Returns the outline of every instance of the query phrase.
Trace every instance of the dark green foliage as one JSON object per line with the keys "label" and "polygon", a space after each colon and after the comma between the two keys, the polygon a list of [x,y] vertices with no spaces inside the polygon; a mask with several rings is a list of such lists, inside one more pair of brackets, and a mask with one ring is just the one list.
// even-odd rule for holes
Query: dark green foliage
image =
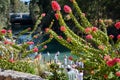
{"label": "dark green foliage", "polygon": [[23,61],[24,62],[20,61],[17,61],[13,63],[10,62],[6,60],[2,59],[0,59],[0,68],[3,69],[7,70],[8,69],[18,71],[24,72],[28,73],[35,74],[35,68],[34,70],[33,65],[30,64],[30,63]]}

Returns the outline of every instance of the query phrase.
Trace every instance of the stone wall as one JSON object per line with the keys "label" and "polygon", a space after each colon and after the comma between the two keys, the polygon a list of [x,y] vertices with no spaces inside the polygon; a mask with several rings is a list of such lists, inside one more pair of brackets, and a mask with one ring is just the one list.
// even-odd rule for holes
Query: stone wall
{"label": "stone wall", "polygon": [[0,69],[0,80],[44,80],[38,76],[27,73],[20,72],[11,70],[4,70]]}

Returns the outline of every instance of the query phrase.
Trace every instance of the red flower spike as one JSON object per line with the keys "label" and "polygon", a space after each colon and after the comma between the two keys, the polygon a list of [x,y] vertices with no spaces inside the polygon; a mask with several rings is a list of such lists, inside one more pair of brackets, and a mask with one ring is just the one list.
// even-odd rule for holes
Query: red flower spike
{"label": "red flower spike", "polygon": [[9,42],[10,46],[11,45],[15,44],[13,42]]}
{"label": "red flower spike", "polygon": [[120,40],[120,33],[117,37],[118,40]]}
{"label": "red flower spike", "polygon": [[30,41],[26,43],[30,45],[34,44],[34,42]]}
{"label": "red flower spike", "polygon": [[115,75],[119,77],[120,77],[120,71],[118,72],[116,72]]}
{"label": "red flower spike", "polygon": [[58,36],[59,40],[60,39],[64,38],[62,36]]}
{"label": "red flower spike", "polygon": [[114,35],[109,35],[109,38],[112,39],[114,38]]}
{"label": "red flower spike", "polygon": [[66,30],[65,26],[61,26],[60,29],[60,31],[64,31],[62,32],[66,31]]}
{"label": "red flower spike", "polygon": [[4,44],[9,44],[9,42],[10,41],[6,40],[5,39]]}
{"label": "red flower spike", "polygon": [[45,29],[46,34],[49,30],[49,28],[45,28]]}
{"label": "red flower spike", "polygon": [[104,50],[104,46],[103,45],[99,45],[98,47],[99,49]]}
{"label": "red flower spike", "polygon": [[56,12],[55,16],[58,21],[59,18],[59,14],[57,13]]}
{"label": "red flower spike", "polygon": [[88,27],[85,29],[85,33],[89,33],[93,30],[89,27]]}
{"label": "red flower spike", "polygon": [[36,35],[34,35],[34,38],[37,39],[39,37]]}
{"label": "red flower spike", "polygon": [[86,39],[92,39],[93,38],[92,35],[90,35],[90,34],[86,36]]}
{"label": "red flower spike", "polygon": [[106,74],[104,74],[104,78],[107,79],[108,77],[108,75]]}
{"label": "red flower spike", "polygon": [[10,58],[9,61],[10,63],[14,63],[15,62],[13,58]]}
{"label": "red flower spike", "polygon": [[71,42],[71,38],[68,37],[67,40],[67,42]]}
{"label": "red flower spike", "polygon": [[10,41],[6,40],[5,39],[4,44],[8,44],[12,45],[13,43]]}
{"label": "red flower spike", "polygon": [[64,6],[64,10],[66,13],[70,13],[72,11],[70,7],[67,5]]}
{"label": "red flower spike", "polygon": [[52,3],[51,3],[53,11],[60,11],[61,9],[61,8],[57,1],[52,1]]}
{"label": "red flower spike", "polygon": [[47,45],[44,45],[43,48],[46,49],[47,47]]}
{"label": "red flower spike", "polygon": [[94,32],[98,31],[98,28],[96,27],[92,27],[92,31]]}
{"label": "red flower spike", "polygon": [[107,66],[111,67],[115,65],[116,62],[114,60],[110,60],[106,62]]}
{"label": "red flower spike", "polygon": [[84,13],[82,13],[82,16],[86,16],[86,14]]}
{"label": "red flower spike", "polygon": [[111,60],[111,57],[109,55],[105,55],[104,58],[105,61]]}
{"label": "red flower spike", "polygon": [[32,29],[29,27],[28,30],[29,31]]}
{"label": "red flower spike", "polygon": [[11,33],[12,33],[12,30],[9,30],[6,32]]}
{"label": "red flower spike", "polygon": [[41,16],[44,17],[46,16],[46,13],[42,13]]}
{"label": "red flower spike", "polygon": [[6,34],[7,31],[4,29],[3,28],[0,32],[3,34]]}
{"label": "red flower spike", "polygon": [[38,48],[36,47],[34,47],[33,52],[38,52]]}
{"label": "red flower spike", "polygon": [[113,61],[117,63],[120,63],[120,58],[114,58]]}
{"label": "red flower spike", "polygon": [[35,56],[35,59],[40,59],[40,54],[39,54]]}
{"label": "red flower spike", "polygon": [[120,22],[117,22],[115,25],[116,29],[120,29]]}

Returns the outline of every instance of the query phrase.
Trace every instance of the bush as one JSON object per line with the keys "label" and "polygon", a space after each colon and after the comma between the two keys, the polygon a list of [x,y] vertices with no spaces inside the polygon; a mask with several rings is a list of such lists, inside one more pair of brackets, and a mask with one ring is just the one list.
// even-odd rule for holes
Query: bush
{"label": "bush", "polygon": [[0,59],[0,68],[2,69],[9,70],[7,69],[18,71],[25,72],[33,74],[35,74],[35,70],[32,64],[29,63],[24,61],[17,61],[14,63],[12,63],[4,59]]}

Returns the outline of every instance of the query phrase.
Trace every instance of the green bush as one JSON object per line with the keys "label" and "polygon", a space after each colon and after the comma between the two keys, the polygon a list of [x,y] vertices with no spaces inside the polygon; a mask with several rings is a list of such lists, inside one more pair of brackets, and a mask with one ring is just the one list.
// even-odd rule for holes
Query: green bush
{"label": "green bush", "polygon": [[0,68],[3,69],[7,70],[8,69],[18,71],[25,72],[33,74],[35,74],[35,70],[33,66],[29,63],[24,61],[17,61],[13,63],[10,62],[4,59],[0,59]]}
{"label": "green bush", "polygon": [[53,75],[49,76],[48,79],[51,80],[68,80],[67,74],[65,72],[63,68],[59,68],[59,65],[57,64],[52,63],[50,66],[50,73],[51,71]]}

